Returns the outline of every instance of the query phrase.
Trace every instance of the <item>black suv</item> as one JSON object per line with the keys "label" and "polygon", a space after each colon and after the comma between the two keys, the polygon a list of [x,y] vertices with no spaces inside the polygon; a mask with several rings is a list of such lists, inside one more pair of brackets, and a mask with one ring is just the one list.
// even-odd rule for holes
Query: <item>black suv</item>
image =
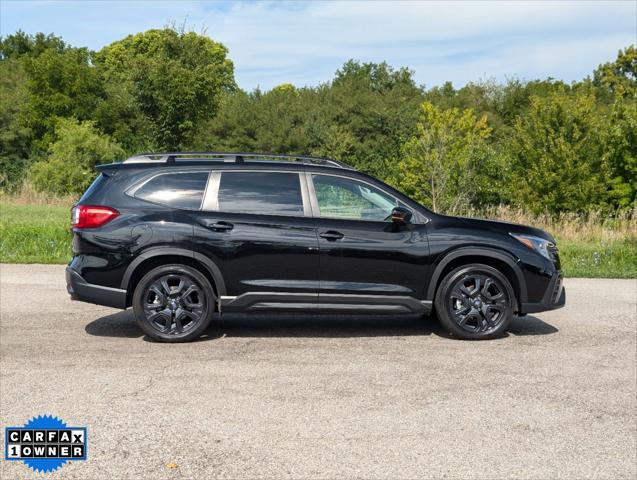
{"label": "black suv", "polygon": [[513,316],[559,308],[566,303],[555,240],[549,234],[536,228],[500,222],[452,217],[433,213],[391,187],[338,161],[311,157],[245,153],[168,153],[139,155],[122,162],[97,167],[101,173],[72,210],[73,258],[66,271],[67,289],[73,299],[124,309],[132,306],[138,324],[150,337],[170,343],[198,338],[208,327],[215,312],[296,311],[321,311],[359,313],[428,314],[434,311],[444,327],[456,337],[471,339],[493,338],[505,331]]}

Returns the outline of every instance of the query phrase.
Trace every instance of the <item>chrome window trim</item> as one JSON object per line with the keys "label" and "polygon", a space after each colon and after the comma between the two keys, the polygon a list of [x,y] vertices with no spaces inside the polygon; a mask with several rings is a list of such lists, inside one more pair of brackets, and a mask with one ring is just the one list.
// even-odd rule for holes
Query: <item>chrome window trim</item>
{"label": "chrome window trim", "polygon": [[206,211],[218,211],[218,193],[220,184],[221,176],[221,171],[215,170],[211,172],[209,178],[208,183],[202,205],[201,210]]}
{"label": "chrome window trim", "polygon": [[[158,205],[181,210],[192,211],[200,211],[204,202],[210,179],[211,169],[185,169],[183,170],[174,170],[158,172],[148,177],[128,188],[125,192],[125,194],[140,201],[143,201],[151,204]],[[208,176],[199,206],[196,208],[179,207],[165,203],[156,202],[136,197],[136,192],[153,179],[163,175],[185,174],[183,173],[206,173]]]}
{"label": "chrome window trim", "polygon": [[310,195],[306,177],[303,172],[299,172],[299,179],[301,187],[302,202],[303,204],[304,216],[312,218],[313,217],[312,212],[312,208],[310,202]]}
{"label": "chrome window trim", "polygon": [[311,172],[305,172],[305,178],[307,185],[308,190],[310,199],[311,211],[312,216],[316,218],[320,218],[320,211],[316,194],[313,181]]}
{"label": "chrome window trim", "polygon": [[257,213],[246,212],[245,214],[252,215],[265,215],[298,218],[312,217],[312,213],[307,183],[303,178],[303,172],[291,170],[250,169],[236,169],[224,170],[213,170],[209,179],[209,184],[206,195],[204,199],[202,210],[212,212],[236,214],[242,214],[242,212],[229,212],[220,209],[219,202],[219,194],[221,178],[223,174],[244,173],[282,173],[297,176],[301,193],[301,197],[303,214],[290,214],[278,212],[268,213],[261,212]]}
{"label": "chrome window trim", "polygon": [[382,220],[374,220],[350,218],[337,217],[321,216],[312,176],[314,175],[331,176],[358,182],[365,184],[380,191],[395,201],[398,206],[403,206],[411,210],[418,219],[417,224],[425,224],[429,222],[428,218],[419,212],[415,211],[395,196],[382,188],[372,183],[365,180],[336,173],[310,172],[306,172],[306,179],[310,193],[311,203],[314,217],[319,218],[335,220],[357,221],[368,222],[379,222]]}

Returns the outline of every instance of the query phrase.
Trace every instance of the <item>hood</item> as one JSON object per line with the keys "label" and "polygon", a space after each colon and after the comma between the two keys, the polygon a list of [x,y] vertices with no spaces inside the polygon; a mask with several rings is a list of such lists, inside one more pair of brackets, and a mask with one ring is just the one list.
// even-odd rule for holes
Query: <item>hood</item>
{"label": "hood", "polygon": [[531,235],[542,238],[551,242],[555,243],[554,237],[544,230],[530,226],[502,221],[481,219],[462,217],[450,217],[460,221],[465,225],[470,227],[488,230],[506,234],[513,233]]}

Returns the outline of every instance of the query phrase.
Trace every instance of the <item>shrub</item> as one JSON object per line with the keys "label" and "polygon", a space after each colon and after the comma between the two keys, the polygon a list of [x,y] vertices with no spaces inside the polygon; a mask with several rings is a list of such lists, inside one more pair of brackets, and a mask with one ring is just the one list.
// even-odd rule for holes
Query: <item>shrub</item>
{"label": "shrub", "polygon": [[49,149],[47,158],[32,165],[29,171],[29,179],[36,190],[57,195],[80,194],[85,191],[95,177],[94,168],[97,164],[110,163],[124,155],[123,149],[108,136],[99,132],[95,127],[94,123],[89,121],[79,122],[73,119],[59,119],[55,128],[56,141],[52,143]]}

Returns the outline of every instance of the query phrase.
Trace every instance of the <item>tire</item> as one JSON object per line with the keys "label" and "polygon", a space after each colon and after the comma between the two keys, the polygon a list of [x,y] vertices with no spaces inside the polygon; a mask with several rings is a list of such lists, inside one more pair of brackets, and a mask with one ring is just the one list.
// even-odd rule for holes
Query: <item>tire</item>
{"label": "tire", "polygon": [[213,289],[207,278],[199,271],[189,266],[178,264],[170,264],[155,268],[147,273],[138,283],[134,291],[132,303],[136,321],[142,330],[149,336],[158,341],[174,343],[191,341],[201,336],[208,327],[212,319],[216,303],[216,297]]}
{"label": "tire", "polygon": [[507,329],[513,317],[515,301],[515,295],[510,283],[504,275],[493,267],[481,264],[470,264],[455,269],[446,275],[439,285],[435,299],[435,310],[441,324],[449,333],[462,339],[473,340],[491,339],[501,336]]}

